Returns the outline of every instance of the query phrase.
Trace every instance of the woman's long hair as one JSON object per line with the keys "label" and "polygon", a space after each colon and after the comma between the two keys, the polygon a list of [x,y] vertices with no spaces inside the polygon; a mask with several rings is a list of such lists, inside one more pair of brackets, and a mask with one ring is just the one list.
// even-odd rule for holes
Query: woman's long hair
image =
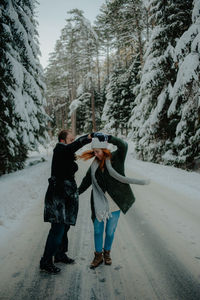
{"label": "woman's long hair", "polygon": [[[106,149],[100,149],[103,151],[103,155],[104,154],[102,159],[100,160],[99,160],[96,158],[99,163],[100,169],[103,169],[105,164],[105,161],[108,157],[110,160],[112,155],[110,150]],[[80,155],[76,157],[79,159],[83,159],[85,161],[91,159],[93,157],[95,157],[94,150],[89,150],[84,152]]]}

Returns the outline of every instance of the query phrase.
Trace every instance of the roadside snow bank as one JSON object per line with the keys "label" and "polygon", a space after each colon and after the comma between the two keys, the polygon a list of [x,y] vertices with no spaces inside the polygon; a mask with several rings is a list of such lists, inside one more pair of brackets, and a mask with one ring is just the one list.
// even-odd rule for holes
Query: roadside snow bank
{"label": "roadside snow bank", "polygon": [[15,227],[21,222],[23,217],[33,206],[43,203],[46,190],[50,173],[50,161],[51,156],[49,156],[51,151],[49,147],[49,150],[45,152],[45,148],[40,152],[31,153],[30,157],[27,161],[42,161],[39,163],[29,166],[29,162],[26,164],[28,165],[25,169],[12,173],[4,175],[0,177],[0,238],[7,234],[11,229]]}
{"label": "roadside snow bank", "polygon": [[142,177],[147,178],[162,185],[166,186],[179,192],[191,198],[197,198],[200,202],[200,174],[195,172],[186,171],[181,169],[170,166],[166,166],[149,162],[140,161],[134,158],[135,155],[134,144],[133,142],[129,142],[129,148],[126,163],[127,170],[130,169],[137,174],[141,174]]}

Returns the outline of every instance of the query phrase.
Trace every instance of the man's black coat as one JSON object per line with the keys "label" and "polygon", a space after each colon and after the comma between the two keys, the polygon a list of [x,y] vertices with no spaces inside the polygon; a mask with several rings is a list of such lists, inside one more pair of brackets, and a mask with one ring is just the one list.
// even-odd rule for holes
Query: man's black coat
{"label": "man's black coat", "polygon": [[49,179],[49,183],[47,191],[45,196],[44,219],[45,222],[58,223],[62,223],[71,225],[75,225],[77,217],[78,211],[78,195],[77,186],[74,177],[75,173],[78,169],[78,166],[75,161],[75,152],[83,146],[92,141],[86,135],[79,138],[70,144],[58,143],[54,149],[53,160],[52,158],[51,176]]}

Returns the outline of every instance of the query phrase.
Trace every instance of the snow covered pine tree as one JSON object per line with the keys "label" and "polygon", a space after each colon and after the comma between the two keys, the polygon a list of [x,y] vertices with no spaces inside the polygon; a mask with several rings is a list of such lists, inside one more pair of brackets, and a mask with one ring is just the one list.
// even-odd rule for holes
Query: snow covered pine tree
{"label": "snow covered pine tree", "polygon": [[38,59],[39,51],[36,27],[36,22],[34,18],[35,1],[29,0],[24,1],[10,0],[1,0],[1,19],[0,24],[1,28],[0,53],[1,60],[0,63],[0,72],[1,76],[0,89],[1,106],[0,109],[0,175],[22,168],[23,168],[28,149],[37,147],[38,143],[42,142],[47,138],[46,123],[47,118],[44,109],[45,100],[43,96],[44,86],[42,78],[42,70]]}
{"label": "snow covered pine tree", "polygon": [[172,90],[171,95],[172,102],[168,111],[168,116],[176,120],[176,134],[174,144],[174,150],[168,150],[171,152],[166,156],[171,158],[172,162],[176,165],[192,169],[196,166],[200,165],[200,80],[199,82],[200,74],[200,0],[194,0],[193,2],[192,25],[183,34],[178,41],[175,48],[174,61],[177,67],[177,78]]}
{"label": "snow covered pine tree", "polygon": [[132,133],[136,142],[136,149],[140,158],[150,161],[158,162],[170,163],[170,158],[166,154],[169,150],[174,148],[174,141],[176,128],[175,119],[168,116],[168,109],[172,101],[170,95],[173,86],[176,81],[176,71],[173,58],[175,46],[178,38],[189,28],[191,21],[192,2],[188,0],[184,1],[179,0],[175,1],[170,0],[166,1],[152,0],[149,8],[150,18],[153,28],[149,43],[145,54],[139,93],[136,99],[136,106],[134,107],[130,121],[132,128]]}

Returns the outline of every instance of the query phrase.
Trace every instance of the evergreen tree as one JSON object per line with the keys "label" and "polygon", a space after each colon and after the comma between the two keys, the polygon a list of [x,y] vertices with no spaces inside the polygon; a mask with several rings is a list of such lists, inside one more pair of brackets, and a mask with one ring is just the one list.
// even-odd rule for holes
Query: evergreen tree
{"label": "evergreen tree", "polygon": [[112,41],[113,37],[111,33],[111,29],[109,24],[108,21],[109,18],[108,17],[109,12],[108,8],[106,4],[103,4],[100,9],[100,12],[96,19],[95,24],[95,30],[98,34],[98,38],[100,43],[100,50],[102,53],[106,53],[105,74],[106,74],[105,77],[108,78],[110,74],[110,54]]}
{"label": "evergreen tree", "polygon": [[108,132],[111,131],[115,133],[115,134],[119,133],[127,135],[128,131],[128,121],[130,117],[131,111],[133,107],[133,97],[132,86],[133,80],[132,75],[133,75],[132,68],[126,70],[119,69],[113,70],[106,92],[106,100],[103,111],[102,120],[105,124],[105,128]]}
{"label": "evergreen tree", "polygon": [[167,112],[171,102],[170,95],[171,88],[176,79],[176,71],[174,67],[173,56],[176,39],[180,37],[183,32],[188,28],[191,22],[191,1],[164,1],[152,0],[150,3],[150,11],[152,26],[154,26],[150,40],[145,55],[145,61],[142,74],[139,93],[137,97],[130,121],[132,128],[132,133],[136,142],[136,149],[139,155],[143,159],[158,162],[164,160],[163,156],[170,148],[173,142],[175,129],[173,119],[168,119]]}
{"label": "evergreen tree", "polygon": [[[96,105],[96,97],[99,97],[100,90],[98,64],[98,37],[88,20],[84,17],[83,12],[77,9],[75,9],[69,12],[69,17],[66,21],[66,25],[62,30],[61,35],[56,44],[55,50],[51,56],[51,60],[46,73],[46,79],[48,90],[48,103],[53,103],[51,110],[55,115],[55,111],[59,112],[56,116],[56,123],[59,127],[62,123],[66,124],[65,120],[70,117],[66,115],[62,115],[63,107],[68,112],[69,105],[71,114],[75,113],[76,118],[72,126],[76,126],[77,133],[81,133],[85,129],[95,130],[95,123],[98,122],[98,108]],[[60,117],[63,118],[63,122],[60,122]],[[98,106],[99,101],[98,99],[97,104]]]}
{"label": "evergreen tree", "polygon": [[[95,67],[95,63],[94,59],[97,54],[98,56],[98,37],[96,33],[92,27],[90,23],[84,16],[82,11],[77,10],[73,10],[70,12],[72,15],[71,20],[75,23],[75,27],[80,33],[81,37],[79,41],[80,48],[80,58],[81,62],[80,64],[81,70],[83,74],[83,83],[82,87],[87,88],[83,90],[83,93],[90,93],[91,97],[90,96],[91,106],[91,116],[90,120],[92,121],[92,127],[94,131],[96,131],[96,127],[95,104]],[[79,95],[82,97],[84,95]]]}
{"label": "evergreen tree", "polygon": [[70,75],[67,71],[67,63],[70,63],[66,59],[66,50],[62,42],[61,37],[56,43],[54,52],[50,54],[49,64],[45,72],[45,78],[47,89],[46,95],[47,101],[48,106],[47,107],[48,113],[51,118],[51,123],[52,133],[54,134],[57,128],[58,129],[64,128],[71,123],[70,117],[68,117],[68,107],[70,103]]}
{"label": "evergreen tree", "polygon": [[75,114],[72,119],[69,114],[69,106],[72,101],[76,99],[76,91],[77,89],[83,74],[80,68],[80,60],[81,62],[80,53],[80,46],[79,42],[81,37],[81,34],[73,24],[71,19],[68,19],[66,24],[64,28],[62,29],[60,38],[56,41],[56,45],[53,53],[51,54],[50,61],[45,74],[47,86],[47,98],[48,104],[51,108],[52,115],[54,115],[56,128],[60,129],[68,125],[70,126],[73,122],[74,129],[75,131]]}
{"label": "evergreen tree", "polygon": [[45,103],[43,92],[45,88],[43,81],[42,70],[38,59],[39,51],[36,27],[36,22],[34,18],[35,1],[2,0],[1,5],[1,29],[0,52],[1,60],[0,64],[1,82],[0,90],[1,100],[0,118],[1,124],[0,129],[1,143],[0,158],[1,156],[0,175],[23,167],[27,154],[28,149],[34,148],[47,137],[46,126],[46,115],[43,107]]}
{"label": "evergreen tree", "polygon": [[200,2],[196,0],[193,3],[192,25],[183,34],[178,41],[175,48],[174,61],[177,68],[177,76],[176,81],[172,89],[171,94],[172,101],[168,111],[168,116],[173,120],[176,130],[174,143],[174,147],[168,151],[165,158],[176,165],[190,168],[194,166],[195,161],[200,158],[200,85],[199,81],[200,75]]}
{"label": "evergreen tree", "polygon": [[[136,53],[135,50],[139,51],[141,64],[143,60],[143,50],[145,35],[144,26],[145,28],[145,9],[141,0],[131,1],[133,0],[117,0],[115,1],[108,1],[100,8],[100,13],[97,17],[96,25],[99,29],[100,38],[106,48],[107,56],[107,65],[110,72],[110,50],[115,52],[114,61],[114,65],[119,68],[124,67],[129,67]],[[107,72],[107,76],[110,74]]]}
{"label": "evergreen tree", "polygon": [[[143,62],[143,52],[145,32],[144,31],[145,24],[144,19],[144,7],[142,1],[138,0],[133,2],[129,0],[118,0],[116,1],[111,1],[102,6],[101,12],[97,18],[97,22],[96,24],[100,29],[100,38],[106,41],[105,45],[109,44],[116,51],[111,60],[109,55],[107,53],[107,60],[106,64],[108,69],[107,73],[110,77],[110,81],[108,84],[106,95],[106,102],[104,107],[102,119],[106,125],[106,129],[110,130],[113,128],[115,132],[119,132],[127,134],[129,128],[128,121],[131,115],[131,110],[134,106],[135,96],[132,89],[138,84],[139,79],[138,74],[140,66]],[[138,65],[138,57],[139,58],[139,67]]]}

